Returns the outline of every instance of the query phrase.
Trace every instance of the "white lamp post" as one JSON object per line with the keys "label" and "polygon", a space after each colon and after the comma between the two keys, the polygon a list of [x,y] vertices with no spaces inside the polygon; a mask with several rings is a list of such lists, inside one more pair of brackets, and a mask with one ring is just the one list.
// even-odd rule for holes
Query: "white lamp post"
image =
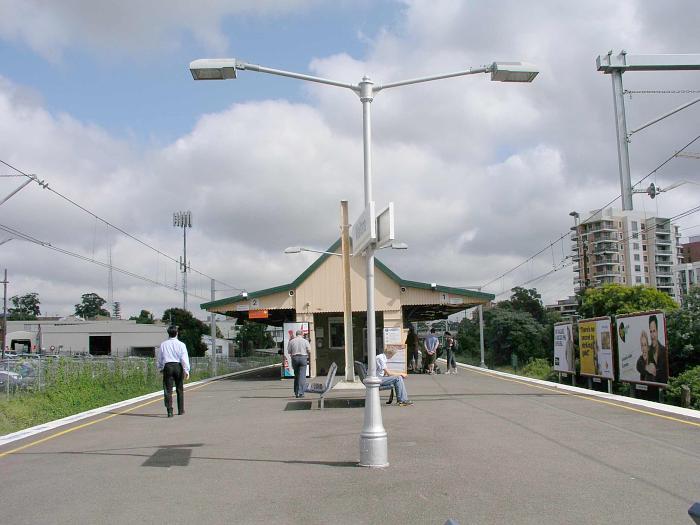
{"label": "white lamp post", "polygon": [[[358,95],[362,104],[363,121],[364,193],[365,210],[373,200],[372,190],[371,147],[371,118],[370,105],[377,93],[384,89],[479,73],[490,73],[492,81],[511,82],[531,82],[538,73],[537,69],[529,64],[518,62],[494,62],[489,65],[445,74],[423,77],[376,85],[366,76],[357,84],[336,81],[318,77],[265,67],[240,61],[233,58],[224,59],[201,59],[191,62],[189,67],[194,80],[211,80],[236,79],[237,70],[246,70],[277,75],[350,89]],[[375,246],[370,244],[365,251],[366,263],[367,327],[368,375],[365,381],[366,393],[363,429],[360,436],[360,466],[383,467],[388,466],[388,458],[387,435],[382,422],[379,394],[380,379],[376,376],[376,340],[374,298],[374,256]]]}

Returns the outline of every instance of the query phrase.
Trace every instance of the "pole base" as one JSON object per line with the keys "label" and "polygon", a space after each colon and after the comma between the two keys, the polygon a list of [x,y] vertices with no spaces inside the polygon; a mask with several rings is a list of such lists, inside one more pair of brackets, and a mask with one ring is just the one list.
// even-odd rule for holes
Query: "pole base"
{"label": "pole base", "polygon": [[373,436],[365,435],[360,435],[360,459],[359,466],[363,467],[380,468],[384,468],[389,466],[388,457],[387,433]]}

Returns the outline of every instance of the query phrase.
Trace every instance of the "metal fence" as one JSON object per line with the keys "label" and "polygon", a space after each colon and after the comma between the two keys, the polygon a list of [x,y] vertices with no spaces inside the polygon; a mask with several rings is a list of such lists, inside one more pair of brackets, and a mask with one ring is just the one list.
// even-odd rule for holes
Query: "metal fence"
{"label": "metal fence", "polygon": [[[123,383],[128,382],[159,388],[161,384],[161,376],[157,369],[155,359],[139,357],[119,357],[107,356],[103,357],[81,356],[67,357],[45,356],[31,354],[10,357],[0,360],[0,395],[9,398],[27,393],[50,391],[58,385],[74,384],[79,386],[81,382]],[[280,363],[279,356],[260,353],[251,356],[236,358],[217,358],[215,374],[220,375]],[[194,381],[212,377],[214,372],[210,358],[190,358],[190,378]]]}

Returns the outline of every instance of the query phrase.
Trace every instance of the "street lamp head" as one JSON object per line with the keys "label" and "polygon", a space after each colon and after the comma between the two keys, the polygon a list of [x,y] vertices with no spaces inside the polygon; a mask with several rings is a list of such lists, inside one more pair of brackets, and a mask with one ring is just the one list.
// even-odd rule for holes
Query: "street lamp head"
{"label": "street lamp head", "polygon": [[569,213],[569,215],[575,218],[577,218],[579,217],[579,213],[575,211],[573,211]]}
{"label": "street lamp head", "polygon": [[285,254],[296,254],[302,252],[301,247],[295,246],[290,246],[292,247],[287,247],[284,251]]}
{"label": "street lamp head", "polygon": [[395,242],[390,245],[391,249],[398,250],[406,250],[408,249],[408,245],[406,243],[400,242]]}
{"label": "street lamp head", "polygon": [[194,80],[213,80],[236,79],[236,60],[231,58],[225,59],[200,59],[192,61],[189,67]]}
{"label": "street lamp head", "polygon": [[532,64],[520,62],[493,62],[491,68],[491,81],[512,82],[532,82],[539,72],[537,68]]}

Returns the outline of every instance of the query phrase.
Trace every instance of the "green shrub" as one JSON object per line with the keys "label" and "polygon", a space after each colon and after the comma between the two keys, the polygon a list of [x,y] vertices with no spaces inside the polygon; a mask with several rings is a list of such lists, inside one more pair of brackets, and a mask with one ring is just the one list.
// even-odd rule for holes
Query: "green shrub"
{"label": "green shrub", "polygon": [[520,371],[520,375],[543,380],[556,381],[557,375],[548,359],[544,358],[531,358],[528,362]]}
{"label": "green shrub", "polygon": [[690,388],[691,402],[690,408],[700,409],[700,366],[695,366],[680,374],[679,376],[670,378],[669,386],[666,391],[666,396],[667,402],[675,405],[680,406],[681,402],[681,386],[686,385]]}

